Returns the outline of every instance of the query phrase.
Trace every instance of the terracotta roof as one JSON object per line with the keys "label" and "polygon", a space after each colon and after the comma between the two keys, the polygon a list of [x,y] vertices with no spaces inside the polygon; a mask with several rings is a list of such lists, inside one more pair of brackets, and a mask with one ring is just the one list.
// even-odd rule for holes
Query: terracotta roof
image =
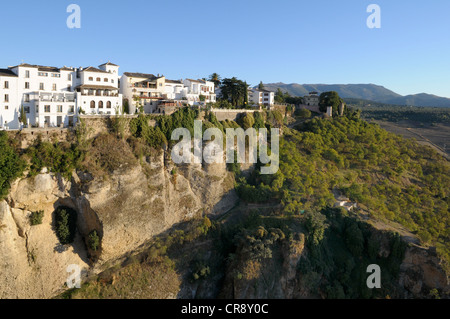
{"label": "terracotta roof", "polygon": [[88,85],[84,84],[86,85],[81,85],[76,87],[75,89],[99,89],[114,90],[118,90],[118,87],[109,86],[93,85]]}
{"label": "terracotta roof", "polygon": [[38,67],[38,71],[45,72],[51,72],[58,73],[60,71],[59,68],[54,67],[42,66],[36,66]]}
{"label": "terracotta roof", "polygon": [[127,72],[126,72],[122,74],[125,75],[128,77],[144,78],[147,79],[154,79],[159,78],[152,74],[137,73]]}
{"label": "terracotta roof", "polygon": [[18,77],[17,76],[15,73],[8,69],[0,69],[0,76],[14,77]]}
{"label": "terracotta roof", "polygon": [[10,67],[10,69],[20,67],[36,68],[38,68],[38,66],[36,65],[31,65],[26,63],[22,63],[22,64],[12,67]]}
{"label": "terracotta roof", "polygon": [[106,65],[114,66],[118,66],[117,67],[119,66],[110,62],[108,62],[103,64],[102,64],[98,67]]}
{"label": "terracotta roof", "polygon": [[199,80],[189,79],[185,79],[191,82],[201,83],[205,84],[206,82],[203,80]]}
{"label": "terracotta roof", "polygon": [[182,82],[180,81],[170,80],[166,79],[165,82],[167,83],[178,84],[182,84]]}
{"label": "terracotta roof", "polygon": [[86,72],[84,71],[88,72],[92,72],[105,73],[109,73],[103,70],[97,69],[99,68],[91,67],[92,66],[85,68],[81,71]]}

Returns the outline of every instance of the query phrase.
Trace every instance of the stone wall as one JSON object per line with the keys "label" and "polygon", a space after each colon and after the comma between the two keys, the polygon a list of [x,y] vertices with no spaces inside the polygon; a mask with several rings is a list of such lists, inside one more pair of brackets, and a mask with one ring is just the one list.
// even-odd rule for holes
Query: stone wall
{"label": "stone wall", "polygon": [[213,109],[212,112],[217,117],[218,121],[224,121],[226,120],[235,121],[244,115],[244,114],[249,113],[259,112],[261,110],[254,110],[238,109],[234,110],[230,109]]}

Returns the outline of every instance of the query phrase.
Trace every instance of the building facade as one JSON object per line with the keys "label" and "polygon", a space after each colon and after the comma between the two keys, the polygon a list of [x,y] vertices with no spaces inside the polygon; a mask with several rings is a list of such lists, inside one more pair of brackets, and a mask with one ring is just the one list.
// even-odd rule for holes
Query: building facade
{"label": "building facade", "polygon": [[320,98],[317,92],[310,92],[309,95],[303,97],[304,104],[308,106],[318,107],[319,105]]}
{"label": "building facade", "polygon": [[263,105],[270,108],[271,107],[275,104],[275,93],[267,90],[254,89],[250,89],[248,93],[248,99],[250,104]]}
{"label": "building facade", "polygon": [[[125,72],[122,76],[120,82],[120,91],[124,99],[128,101],[129,109],[129,113],[132,114],[142,111],[147,114],[158,113],[171,113],[173,107],[178,107],[184,105],[206,105],[206,103],[216,103],[216,97],[214,83],[209,81],[188,79],[182,80],[171,80],[167,79],[163,76],[143,73],[135,73]],[[171,111],[166,112],[166,109]]]}
{"label": "building facade", "polygon": [[60,68],[27,64],[23,64],[5,69],[0,69],[0,129],[20,129],[22,125],[19,120],[21,111],[25,111],[26,119],[26,125],[37,127],[66,127],[74,125],[77,121],[79,114],[109,114],[113,115],[119,113],[122,107],[122,97],[119,93],[118,83],[119,83],[118,66],[111,63],[107,63],[95,68],[91,67],[85,68],[78,68],[66,67]]}
{"label": "building facade", "polygon": [[121,76],[120,87],[120,92],[123,96],[124,99],[128,101],[130,114],[134,114],[141,109],[148,114],[155,113],[157,112],[159,101],[166,99],[165,92],[166,81],[164,76],[156,76],[152,74],[126,72]]}

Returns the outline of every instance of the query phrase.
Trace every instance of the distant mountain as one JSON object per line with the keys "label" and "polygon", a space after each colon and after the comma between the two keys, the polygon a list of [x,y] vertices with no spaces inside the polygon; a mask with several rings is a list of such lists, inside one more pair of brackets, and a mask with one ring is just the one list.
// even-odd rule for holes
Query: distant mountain
{"label": "distant mountain", "polygon": [[448,98],[441,97],[434,95],[424,93],[420,93],[422,94],[411,95],[390,99],[384,102],[387,103],[399,105],[422,106],[446,107],[450,107],[450,99]]}
{"label": "distant mountain", "polygon": [[399,105],[422,106],[450,107],[450,99],[425,93],[413,95],[403,96],[381,86],[373,84],[337,84],[333,85],[319,84],[286,84],[281,82],[277,83],[264,84],[265,88],[272,91],[276,91],[279,87],[283,91],[295,96],[302,96],[307,95],[310,91],[315,91],[319,93],[330,91],[336,91],[343,98],[350,98],[366,100],[389,104]]}

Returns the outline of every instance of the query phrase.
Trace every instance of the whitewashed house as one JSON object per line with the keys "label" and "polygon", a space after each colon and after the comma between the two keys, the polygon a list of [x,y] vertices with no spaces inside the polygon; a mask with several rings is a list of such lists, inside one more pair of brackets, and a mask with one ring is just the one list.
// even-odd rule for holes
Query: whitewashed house
{"label": "whitewashed house", "polygon": [[128,101],[130,114],[135,114],[141,106],[146,114],[156,113],[158,107],[159,101],[166,99],[166,81],[164,76],[156,76],[152,74],[126,72],[121,76],[120,87],[120,92],[123,96],[124,99]]}
{"label": "whitewashed house", "polygon": [[80,111],[90,114],[116,114],[122,107],[122,98],[119,94],[118,83],[118,66],[111,63],[107,63],[95,68],[91,67],[78,69],[70,67],[59,68],[46,66],[23,64],[5,69],[0,72],[1,87],[0,92],[0,119],[3,127],[10,129],[20,129],[19,116],[23,107],[29,125],[39,127],[65,127],[75,125]]}
{"label": "whitewashed house", "polygon": [[215,103],[216,101],[215,86],[213,82],[202,80],[185,79],[183,83],[186,89],[184,97],[191,106],[196,105],[210,103]]}
{"label": "whitewashed house", "polygon": [[19,105],[18,98],[17,90],[18,82],[18,77],[15,73],[8,69],[0,69],[0,129],[17,128],[19,127],[19,114],[17,111],[17,106]]}
{"label": "whitewashed house", "polygon": [[271,107],[275,104],[275,93],[271,91],[266,90],[262,90],[253,88],[249,90],[248,99],[250,104],[263,105],[270,108]]}
{"label": "whitewashed house", "polygon": [[123,98],[121,94],[119,94],[119,66],[118,66],[109,62],[108,63],[101,65],[97,68],[91,67],[77,69],[73,77],[74,88],[76,92],[76,97],[79,108],[87,115],[114,115],[121,114]]}

